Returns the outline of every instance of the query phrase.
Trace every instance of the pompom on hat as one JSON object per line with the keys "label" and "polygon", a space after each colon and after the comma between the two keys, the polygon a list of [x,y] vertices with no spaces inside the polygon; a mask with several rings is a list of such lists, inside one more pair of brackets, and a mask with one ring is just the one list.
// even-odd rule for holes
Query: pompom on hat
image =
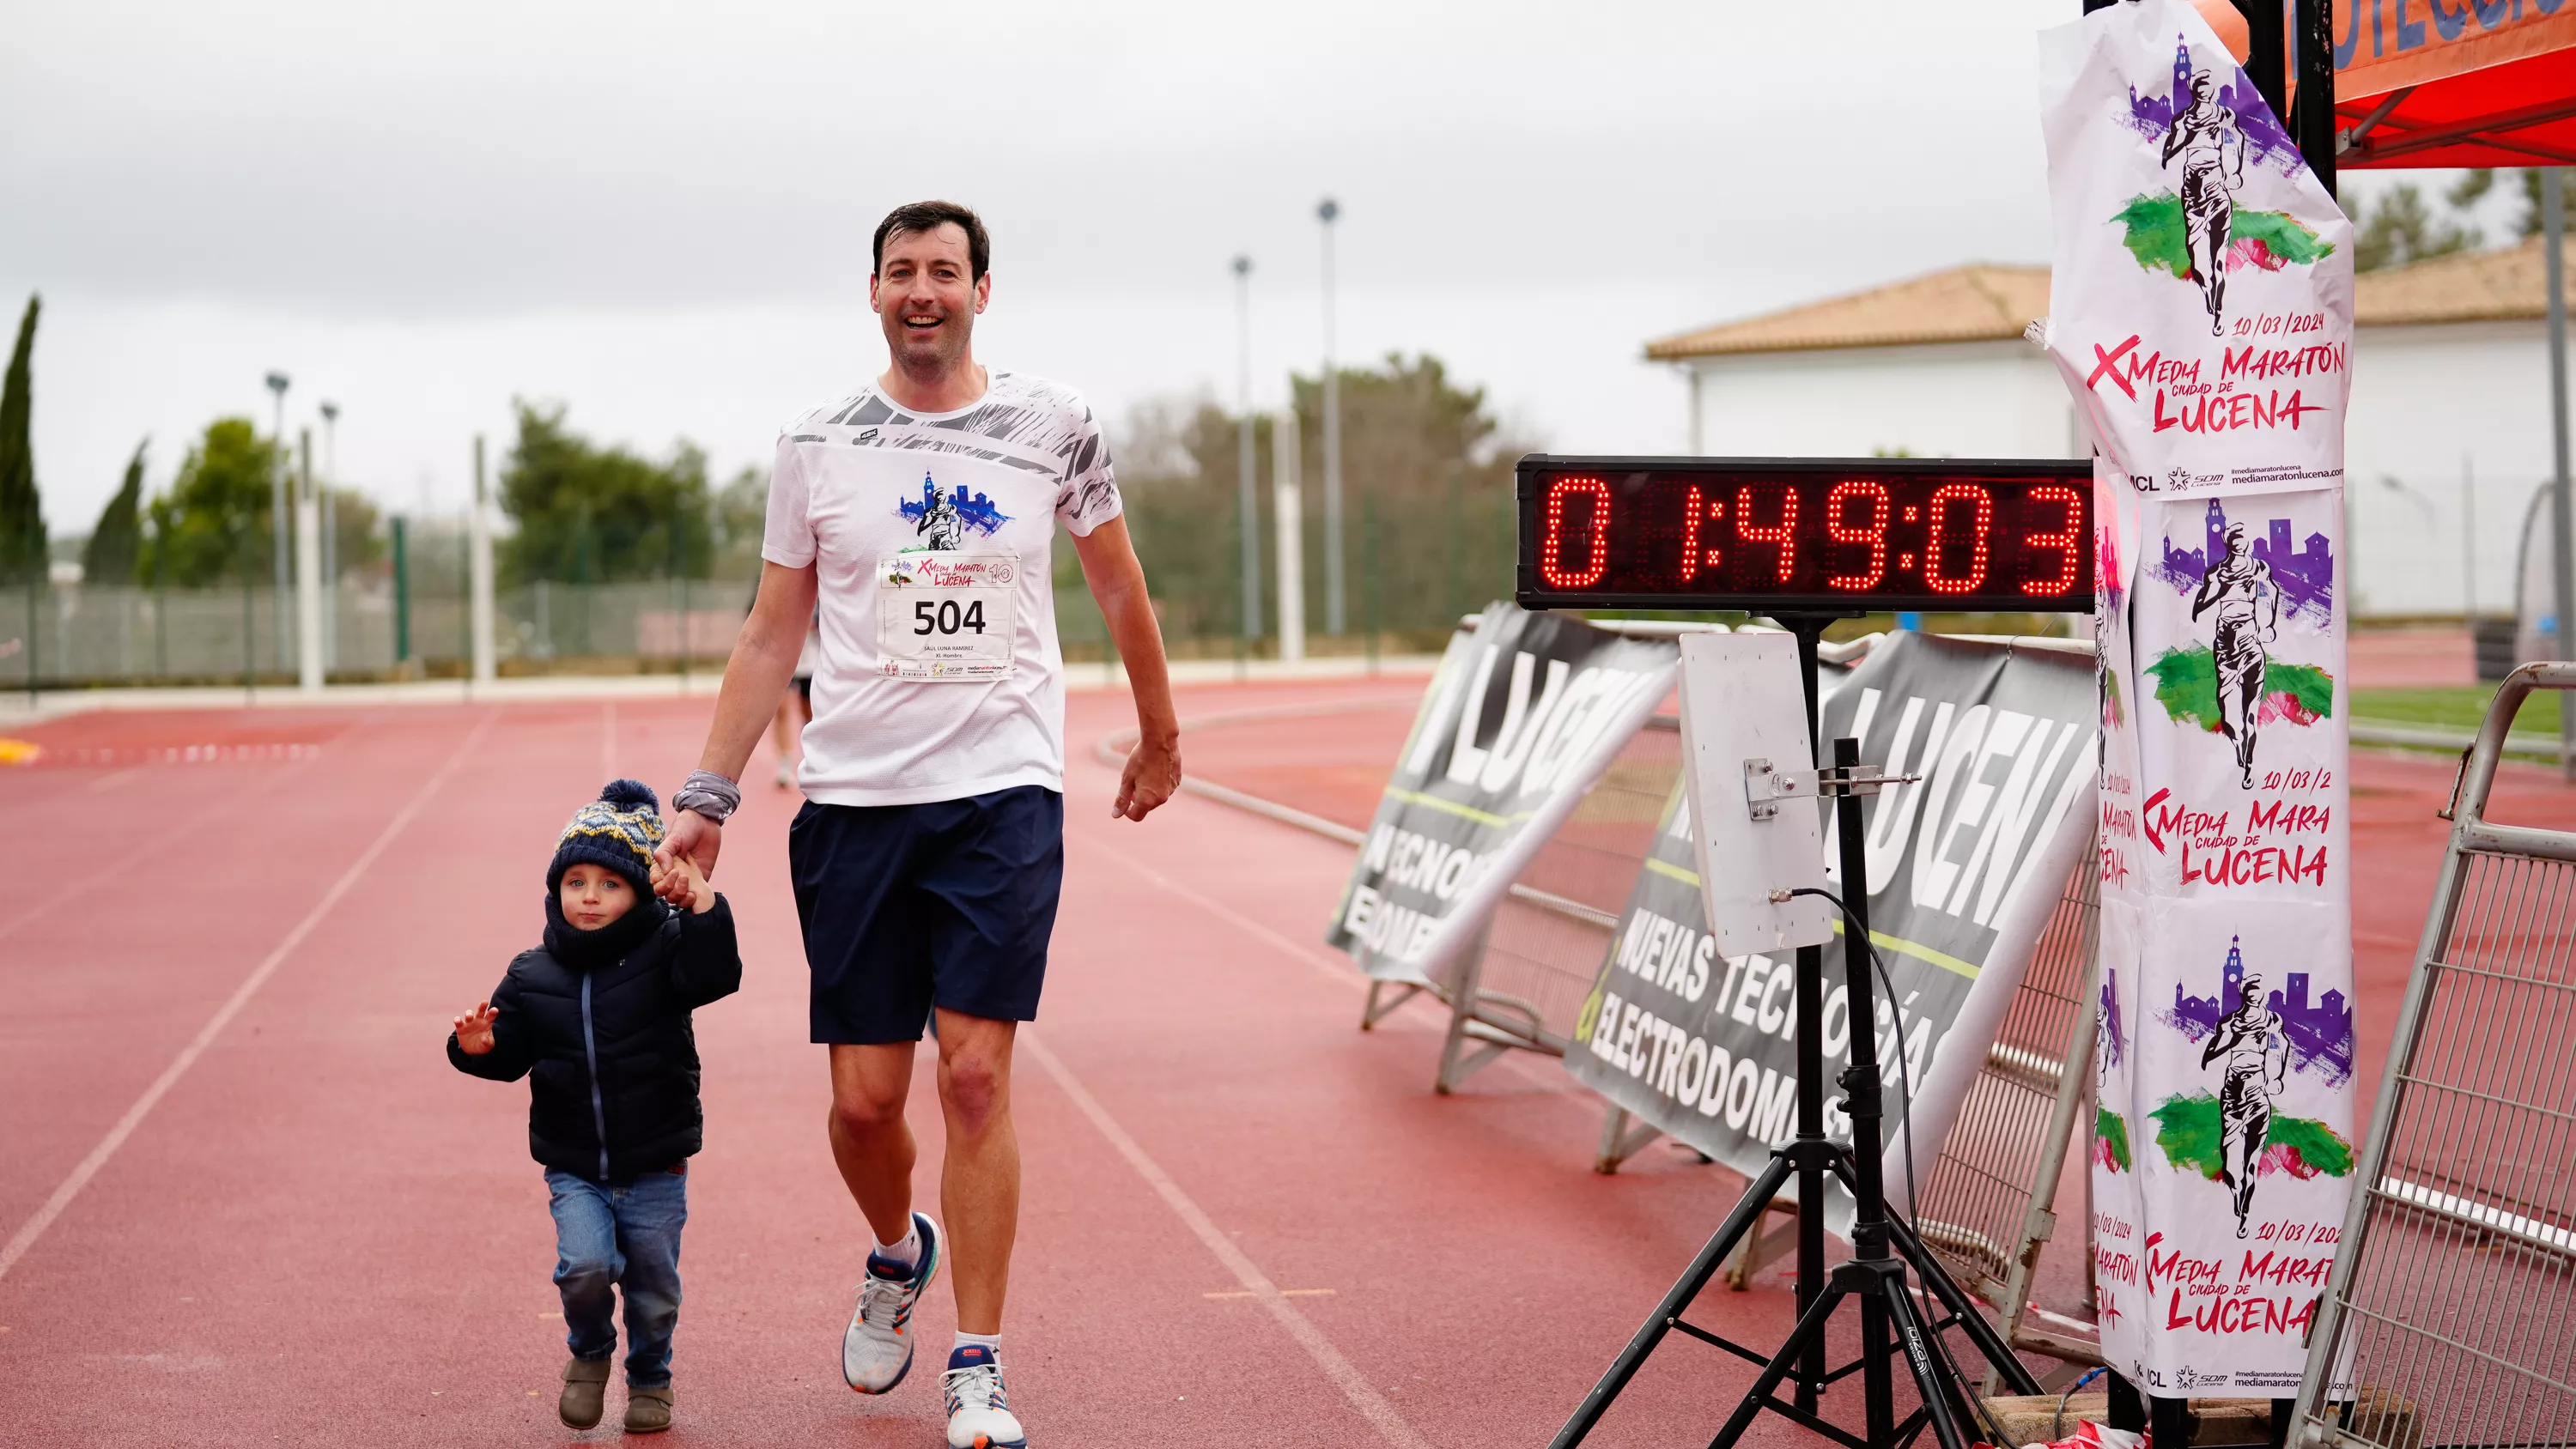
{"label": "pompom on hat", "polygon": [[608,784],[597,799],[580,807],[564,830],[547,872],[548,891],[559,891],[563,874],[574,864],[593,863],[621,874],[641,895],[649,891],[652,856],[665,834],[654,790],[637,780],[619,779]]}

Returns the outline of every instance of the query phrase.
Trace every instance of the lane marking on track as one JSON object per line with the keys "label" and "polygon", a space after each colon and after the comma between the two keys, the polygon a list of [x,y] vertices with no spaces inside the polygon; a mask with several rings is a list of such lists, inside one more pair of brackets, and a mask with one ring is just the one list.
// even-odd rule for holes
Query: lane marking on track
{"label": "lane marking on track", "polygon": [[121,1147],[143,1120],[273,974],[363,876],[469,756],[500,716],[497,710],[481,721],[295,926],[232,993],[191,1040],[34,1213],[0,1248],[1,1281]]}
{"label": "lane marking on track", "polygon": [[[177,826],[160,833],[156,840],[124,855],[93,873],[89,878],[64,888],[0,925],[1,939],[109,880],[130,874],[133,867],[176,844],[200,841],[202,827],[283,780],[311,767],[317,757],[309,754],[231,794]],[[132,770],[105,777],[90,789],[131,774]]]}
{"label": "lane marking on track", "polygon": [[[1318,971],[1329,980],[1345,988],[1365,992],[1371,982],[1344,958],[1309,949],[1278,931],[1183,884],[1149,864],[1119,848],[1091,838],[1085,844],[1131,869],[1159,890],[1182,899],[1235,926]],[[1588,1106],[1593,1094],[1568,1074],[1547,1071],[1537,1064],[1522,1061],[1518,1055],[1508,1053],[1493,1063],[1518,1076],[1544,1093]],[[1419,1024],[1437,1032],[1447,1030],[1447,1017],[1427,994],[1399,1008],[1399,1015],[1419,1018]]]}
{"label": "lane marking on track", "polygon": [[1017,1039],[1115,1149],[1249,1293],[1269,1309],[1285,1331],[1305,1349],[1326,1376],[1387,1443],[1402,1449],[1432,1449],[1431,1443],[1409,1425],[1333,1345],[1136,1142],[1026,1025],[1021,1027]]}
{"label": "lane marking on track", "polygon": [[1367,982],[1345,958],[1330,957],[1309,948],[1269,926],[1183,884],[1148,863],[1118,847],[1093,839],[1086,843],[1145,879],[1159,890],[1181,898],[1261,940],[1342,985],[1366,988]]}

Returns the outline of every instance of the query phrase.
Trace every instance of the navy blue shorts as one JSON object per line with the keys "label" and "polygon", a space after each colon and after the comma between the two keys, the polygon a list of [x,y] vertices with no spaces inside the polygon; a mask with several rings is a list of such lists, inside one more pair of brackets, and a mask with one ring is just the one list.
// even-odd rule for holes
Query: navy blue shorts
{"label": "navy blue shorts", "polygon": [[957,800],[898,806],[803,805],[790,827],[789,861],[810,972],[811,1039],[816,1043],[869,1044],[918,1041],[933,1005],[985,1019],[1023,1021],[1036,1014],[1063,877],[1063,797],[1033,784]]}

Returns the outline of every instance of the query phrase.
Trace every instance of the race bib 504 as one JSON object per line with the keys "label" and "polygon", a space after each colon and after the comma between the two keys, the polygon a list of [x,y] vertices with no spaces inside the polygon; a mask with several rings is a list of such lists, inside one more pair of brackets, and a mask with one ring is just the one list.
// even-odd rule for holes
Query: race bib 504
{"label": "race bib 504", "polygon": [[888,677],[932,681],[975,682],[1005,677],[1012,668],[1019,557],[1009,553],[970,553],[941,550],[908,550],[883,559],[879,592],[879,670]]}

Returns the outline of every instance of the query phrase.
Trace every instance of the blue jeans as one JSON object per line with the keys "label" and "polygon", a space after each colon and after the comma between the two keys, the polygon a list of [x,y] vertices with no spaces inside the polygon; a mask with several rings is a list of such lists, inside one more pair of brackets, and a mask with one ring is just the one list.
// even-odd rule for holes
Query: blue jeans
{"label": "blue jeans", "polygon": [[678,1270],[680,1235],[686,1219],[686,1176],[663,1171],[647,1172],[623,1184],[599,1184],[566,1172],[549,1169],[550,1209],[558,1228],[558,1261],[553,1277],[561,1293],[569,1350],[577,1359],[606,1360],[616,1349],[614,1288],[623,1287],[628,1347],[626,1374],[629,1387],[668,1387],[672,1337],[682,1296]]}

